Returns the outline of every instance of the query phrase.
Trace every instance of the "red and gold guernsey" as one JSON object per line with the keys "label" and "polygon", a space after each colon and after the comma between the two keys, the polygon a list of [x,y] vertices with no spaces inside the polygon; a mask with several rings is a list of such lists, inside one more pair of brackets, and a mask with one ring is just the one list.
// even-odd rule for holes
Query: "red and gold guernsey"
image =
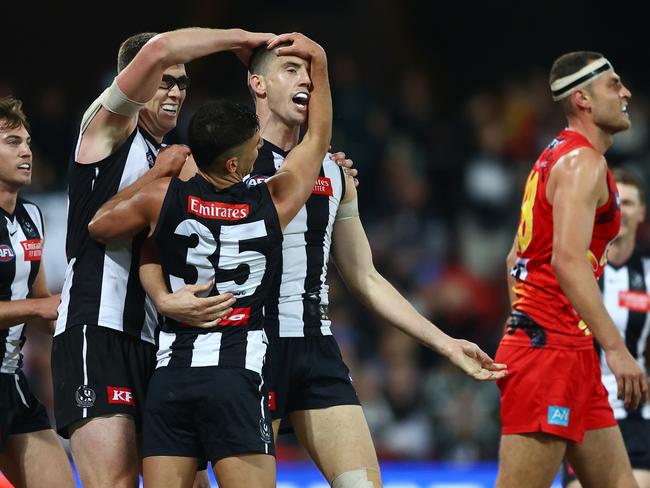
{"label": "red and gold guernsey", "polygon": [[[571,305],[561,289],[551,265],[553,237],[553,209],[546,197],[546,188],[552,168],[563,155],[582,147],[593,147],[583,134],[569,130],[563,130],[542,153],[536,162],[526,182],[516,241],[517,259],[511,273],[517,280],[514,290],[516,298],[512,307],[517,311],[524,313],[545,329],[548,347],[579,349],[593,346],[593,337],[588,327]],[[608,168],[607,179],[609,194],[608,202],[596,209],[592,238],[587,255],[597,280],[602,273],[606,262],[608,244],[617,236],[620,224],[620,206],[616,185]],[[525,334],[505,335],[504,342],[514,344],[531,345]]]}

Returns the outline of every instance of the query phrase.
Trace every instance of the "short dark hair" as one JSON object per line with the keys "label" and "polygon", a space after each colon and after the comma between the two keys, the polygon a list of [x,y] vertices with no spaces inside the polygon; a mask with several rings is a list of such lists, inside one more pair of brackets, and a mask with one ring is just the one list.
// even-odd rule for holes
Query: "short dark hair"
{"label": "short dark hair", "polygon": [[276,50],[277,48],[289,46],[291,42],[285,42],[280,44],[270,51],[265,44],[259,46],[254,50],[249,62],[249,72],[252,74],[258,74],[265,75],[271,60],[277,57]]}
{"label": "short dark hair", "polygon": [[190,121],[188,131],[188,143],[198,168],[205,171],[218,162],[233,156],[232,150],[250,139],[259,129],[259,120],[254,111],[247,106],[226,100],[218,100],[205,103],[199,108]]}
{"label": "short dark hair", "polygon": [[22,109],[22,101],[11,96],[0,98],[0,130],[16,129],[22,126],[29,132],[30,128],[25,115]]}
{"label": "short dark hair", "polygon": [[639,199],[641,204],[646,204],[646,193],[645,185],[641,177],[634,172],[623,168],[614,168],[612,172],[613,177],[616,183],[620,183],[634,187],[638,189]]}
{"label": "short dark hair", "polygon": [[136,34],[126,39],[120,46],[118,53],[118,72],[121,72],[131,62],[146,43],[159,33],[153,32],[142,33]]}

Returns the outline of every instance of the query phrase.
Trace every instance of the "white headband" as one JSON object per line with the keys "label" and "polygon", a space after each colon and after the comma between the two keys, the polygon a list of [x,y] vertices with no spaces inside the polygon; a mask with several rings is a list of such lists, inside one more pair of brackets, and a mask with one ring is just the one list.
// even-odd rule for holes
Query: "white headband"
{"label": "white headband", "polygon": [[558,101],[568,96],[574,90],[582,87],[590,83],[595,79],[599,77],[608,70],[613,69],[611,65],[607,59],[603,57],[592,62],[573,74],[555,80],[551,85],[552,96],[554,101]]}

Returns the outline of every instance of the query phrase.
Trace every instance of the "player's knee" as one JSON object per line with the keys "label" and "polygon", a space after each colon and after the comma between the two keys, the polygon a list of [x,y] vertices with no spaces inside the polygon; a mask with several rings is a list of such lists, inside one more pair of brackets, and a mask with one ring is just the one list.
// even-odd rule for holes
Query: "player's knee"
{"label": "player's knee", "polygon": [[380,488],[380,484],[373,482],[368,469],[357,469],[344,472],[335,478],[332,482],[332,488]]}

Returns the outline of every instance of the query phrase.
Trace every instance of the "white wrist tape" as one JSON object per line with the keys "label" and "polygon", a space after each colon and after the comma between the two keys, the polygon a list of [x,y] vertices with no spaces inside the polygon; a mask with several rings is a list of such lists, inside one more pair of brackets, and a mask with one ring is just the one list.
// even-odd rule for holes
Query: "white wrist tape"
{"label": "white wrist tape", "polygon": [[355,195],[355,198],[348,202],[344,202],[339,205],[336,216],[335,221],[345,220],[359,216],[358,204],[358,200]]}

